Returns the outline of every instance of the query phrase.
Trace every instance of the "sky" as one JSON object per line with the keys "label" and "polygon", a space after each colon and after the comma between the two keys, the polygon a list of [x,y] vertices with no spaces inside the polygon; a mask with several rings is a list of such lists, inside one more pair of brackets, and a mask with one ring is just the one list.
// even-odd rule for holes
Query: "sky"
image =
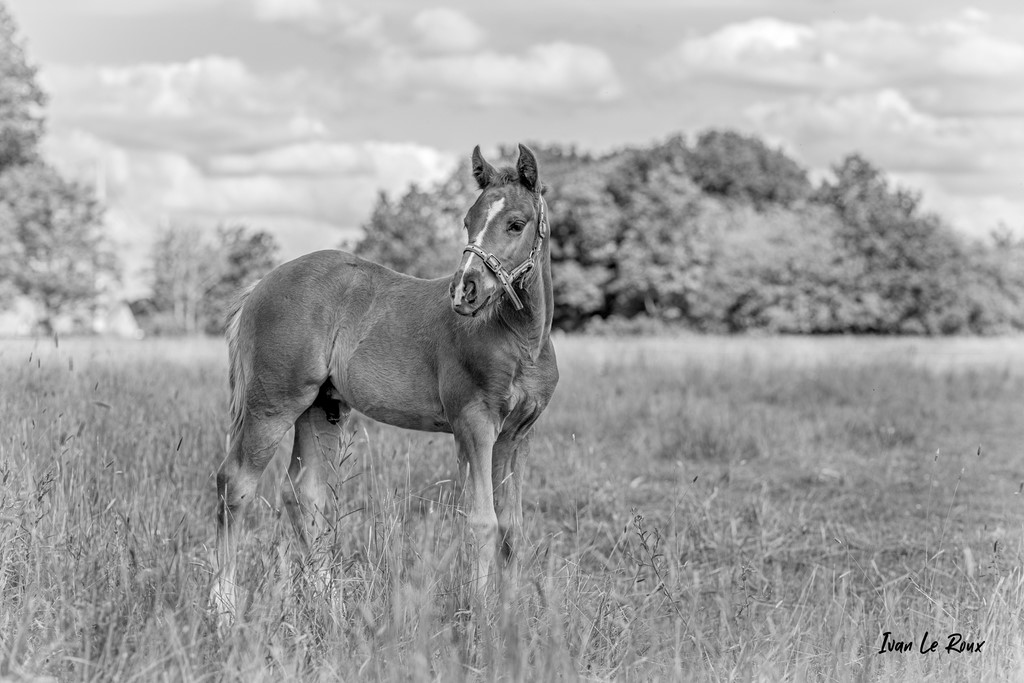
{"label": "sky", "polygon": [[783,148],[819,177],[846,154],[856,150],[889,172],[894,182],[921,191],[924,204],[969,236],[982,238],[1002,224],[1024,237],[1024,3],[1015,0],[963,3],[830,0],[619,0],[503,2],[376,0],[7,0],[49,96],[45,155],[63,172],[96,186],[107,206],[107,228],[125,262],[128,294],[144,291],[144,267],[156,233],[165,225],[239,222],[274,233],[286,259],[356,237],[380,191],[398,194],[412,182],[426,185],[447,176],[477,143],[487,152],[516,142],[561,143],[598,153],[716,127],[754,133]]}

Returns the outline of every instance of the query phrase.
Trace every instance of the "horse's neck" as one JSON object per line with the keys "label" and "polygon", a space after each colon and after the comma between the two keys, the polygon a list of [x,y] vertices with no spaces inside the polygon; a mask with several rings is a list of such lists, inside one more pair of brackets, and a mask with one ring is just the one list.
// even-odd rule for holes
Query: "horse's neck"
{"label": "horse's neck", "polygon": [[541,345],[547,342],[551,332],[553,317],[553,287],[551,273],[550,240],[547,240],[541,253],[540,268],[540,276],[536,281],[541,287],[542,291],[539,298],[543,303],[544,312],[542,316],[543,326]]}
{"label": "horse's neck", "polygon": [[550,261],[550,249],[547,239],[541,249],[537,266],[538,276],[533,278],[524,292],[524,307],[522,311],[514,311],[507,300],[504,304],[505,308],[504,323],[514,330],[527,344],[532,359],[536,360],[550,336],[553,316],[553,296]]}

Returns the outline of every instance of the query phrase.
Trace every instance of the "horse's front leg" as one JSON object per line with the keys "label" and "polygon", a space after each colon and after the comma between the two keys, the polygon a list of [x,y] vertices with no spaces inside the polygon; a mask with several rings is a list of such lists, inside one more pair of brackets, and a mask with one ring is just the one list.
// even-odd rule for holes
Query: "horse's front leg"
{"label": "horse's front leg", "polygon": [[494,497],[492,481],[492,453],[498,431],[496,421],[483,410],[464,410],[452,424],[461,463],[468,464],[469,474],[464,494],[467,522],[472,548],[472,554],[475,558],[475,583],[482,594],[494,569],[498,534],[498,520],[494,505]]}
{"label": "horse's front leg", "polygon": [[499,528],[499,544],[504,562],[503,576],[507,575],[512,580],[508,583],[514,584],[517,579],[523,542],[522,481],[522,468],[530,452],[530,438],[528,434],[517,439],[500,435],[495,444],[493,454],[492,483]]}

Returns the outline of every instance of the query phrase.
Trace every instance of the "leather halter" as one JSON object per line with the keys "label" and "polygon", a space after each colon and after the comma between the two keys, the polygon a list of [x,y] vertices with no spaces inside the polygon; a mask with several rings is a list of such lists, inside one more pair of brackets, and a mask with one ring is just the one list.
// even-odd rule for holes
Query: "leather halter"
{"label": "leather halter", "polygon": [[506,270],[497,257],[474,244],[467,244],[464,248],[463,253],[469,252],[479,257],[488,268],[497,277],[516,310],[522,310],[523,304],[513,286],[535,267],[537,254],[548,229],[545,200],[538,194],[538,216],[537,227],[533,246],[529,255],[523,262],[510,271]]}

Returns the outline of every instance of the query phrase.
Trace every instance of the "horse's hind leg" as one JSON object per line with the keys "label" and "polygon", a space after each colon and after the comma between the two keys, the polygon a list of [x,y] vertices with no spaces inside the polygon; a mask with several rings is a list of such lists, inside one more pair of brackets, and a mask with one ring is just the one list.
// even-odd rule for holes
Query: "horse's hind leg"
{"label": "horse's hind leg", "polygon": [[235,610],[235,579],[237,556],[238,526],[255,497],[259,478],[276,451],[277,446],[292,423],[292,416],[257,417],[248,412],[243,421],[240,432],[230,445],[229,453],[221,467],[217,477],[218,499],[218,541],[217,548],[219,571],[212,595],[213,603],[224,623],[233,617]]}
{"label": "horse's hind leg", "polygon": [[291,463],[282,490],[282,499],[297,535],[323,587],[327,588],[330,582],[332,558],[330,550],[336,515],[336,507],[333,492],[328,489],[330,483],[338,484],[335,474],[342,451],[342,426],[348,413],[348,407],[333,398],[330,391],[322,390],[316,401],[296,421]]}

